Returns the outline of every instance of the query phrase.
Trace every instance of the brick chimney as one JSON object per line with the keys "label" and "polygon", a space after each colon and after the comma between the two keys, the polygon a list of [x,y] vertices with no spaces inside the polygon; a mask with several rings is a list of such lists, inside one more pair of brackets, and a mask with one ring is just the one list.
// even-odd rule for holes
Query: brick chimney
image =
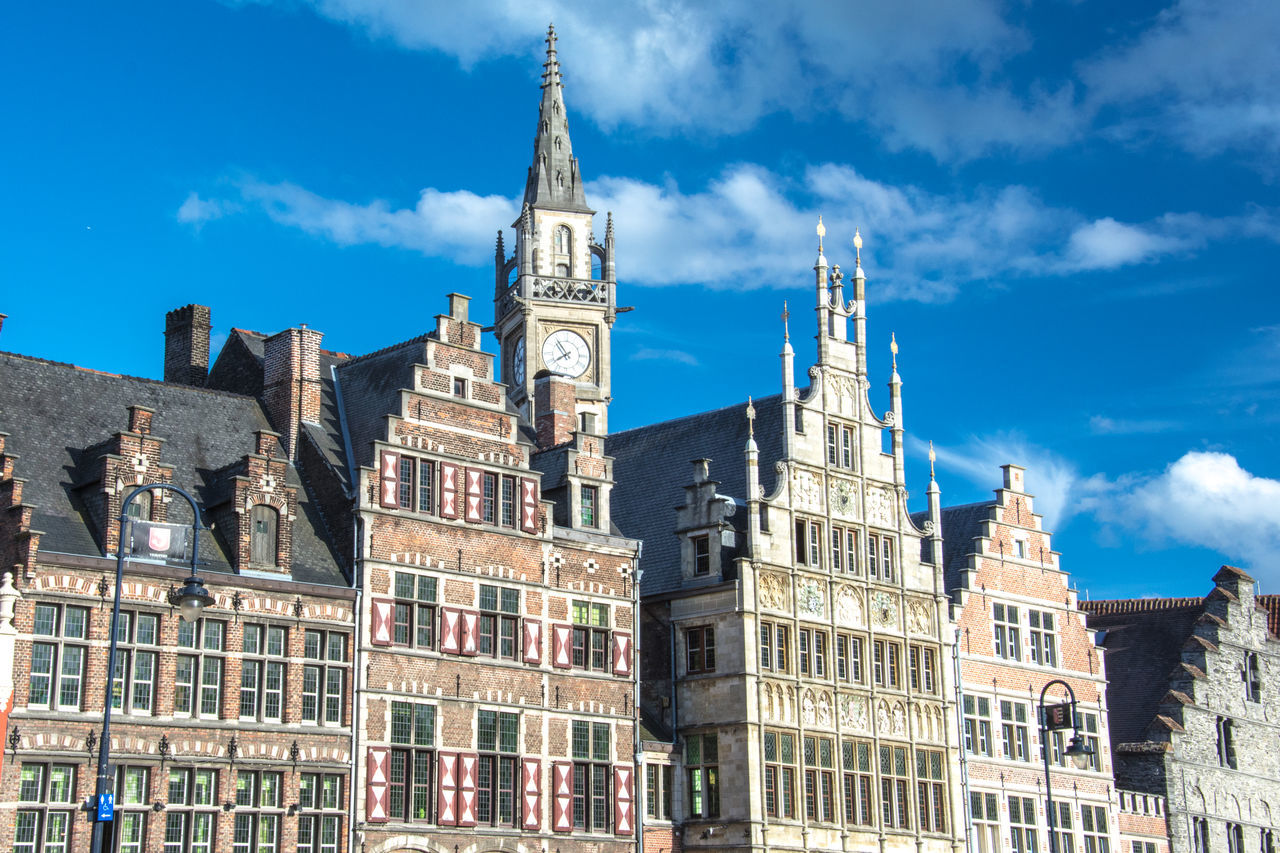
{"label": "brick chimney", "polygon": [[535,428],[539,447],[545,449],[569,442],[577,428],[575,407],[576,399],[576,389],[574,380],[553,374],[539,377],[535,380],[534,395]]}
{"label": "brick chimney", "polygon": [[304,423],[319,423],[321,407],[320,345],[323,333],[303,327],[288,329],[266,339],[264,343],[264,377],[263,402],[273,426],[281,435],[280,441],[288,458],[295,461],[300,425]]}
{"label": "brick chimney", "polygon": [[208,373],[210,354],[211,312],[210,307],[192,304],[172,310],[166,314],[164,371],[163,376],[165,382],[197,386],[205,385]]}

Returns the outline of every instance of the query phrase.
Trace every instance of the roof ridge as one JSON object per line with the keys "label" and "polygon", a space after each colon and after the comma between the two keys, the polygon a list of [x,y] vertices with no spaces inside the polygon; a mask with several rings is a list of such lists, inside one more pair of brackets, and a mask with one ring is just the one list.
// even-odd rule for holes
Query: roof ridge
{"label": "roof ridge", "polygon": [[403,346],[414,343],[424,342],[431,338],[432,332],[425,332],[417,336],[386,346],[374,351],[356,356],[350,356],[343,366],[347,366],[391,351]]}
{"label": "roof ridge", "polygon": [[1079,602],[1079,607],[1100,615],[1106,615],[1145,612],[1160,610],[1185,609],[1204,605],[1205,601],[1204,597],[1183,597],[1175,598],[1098,599]]}
{"label": "roof ridge", "polygon": [[[745,402],[731,404],[715,409],[692,413],[667,420],[634,427],[626,430],[611,433],[606,437],[606,441],[611,438],[617,438],[633,432],[664,426],[669,426],[696,418],[718,414],[740,407],[744,410],[744,420],[745,418]],[[754,398],[754,405],[759,406],[767,402],[771,402],[776,398],[781,398],[782,394],[778,393],[760,398]]]}
{"label": "roof ridge", "polygon": [[18,360],[77,371],[83,373],[150,384],[177,390],[196,392],[226,397],[256,401],[256,396],[199,386],[168,382],[151,378],[110,372],[23,354],[0,350],[0,356],[13,358]]}

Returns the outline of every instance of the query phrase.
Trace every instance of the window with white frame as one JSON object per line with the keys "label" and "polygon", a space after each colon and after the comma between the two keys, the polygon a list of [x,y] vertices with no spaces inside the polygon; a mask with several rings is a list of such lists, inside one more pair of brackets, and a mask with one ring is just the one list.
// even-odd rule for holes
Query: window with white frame
{"label": "window with white frame", "polygon": [[113,709],[127,714],[154,714],[159,635],[159,617],[155,614],[121,611],[117,624],[117,650],[116,669],[112,694]]}
{"label": "window with white frame", "polygon": [[828,635],[823,631],[814,629],[802,628],[798,630],[798,650],[799,672],[802,675],[825,679],[827,675]]}
{"label": "window with white frame", "polygon": [[827,459],[829,466],[838,467],[852,470],[855,466],[856,453],[855,436],[854,429],[850,426],[839,424],[829,424],[827,428]]}
{"label": "window with white frame", "polygon": [[180,621],[178,629],[178,648],[192,652],[177,654],[175,677],[175,714],[216,719],[220,714],[224,666],[226,622],[200,618],[197,622]]}
{"label": "window with white frame", "polygon": [[88,608],[44,603],[37,603],[34,608],[28,706],[53,709],[80,710],[82,697],[86,648],[80,644],[88,639]]}
{"label": "window with white frame", "polygon": [[242,667],[239,715],[241,719],[275,721],[282,720],[287,654],[287,630],[280,626],[255,624],[245,624],[242,635]]}
{"label": "window with white frame", "polygon": [[867,533],[867,571],[869,577],[876,578],[888,583],[894,582],[895,574],[895,563],[894,541],[891,534],[883,533]]}
{"label": "window with white frame", "polygon": [[821,567],[822,539],[822,530],[820,522],[804,519],[797,519],[795,523],[794,551],[796,564],[817,568]]}
{"label": "window with white frame", "polygon": [[999,804],[997,795],[993,793],[970,792],[970,815],[977,840],[976,853],[1004,853],[1001,842]]}
{"label": "window with white frame", "polygon": [[1029,745],[1028,709],[1026,704],[1007,700],[1000,700],[1003,754],[1006,759],[1026,762],[1031,760]]}
{"label": "window with white frame", "polygon": [[794,733],[765,731],[763,741],[765,769],[764,788],[765,810],[769,817],[790,819],[795,817],[796,757]]}
{"label": "window with white frame", "polygon": [[391,709],[390,742],[393,746],[389,754],[388,791],[388,812],[391,820],[421,822],[431,820],[435,803],[434,790],[434,779],[436,763],[435,740],[436,706],[429,704],[392,701]]}
{"label": "window with white frame", "polygon": [[426,649],[435,649],[438,583],[437,578],[405,572],[396,572],[394,576],[393,639],[394,644]]}
{"label": "window with white frame", "polygon": [[610,672],[611,662],[609,653],[611,632],[610,608],[608,604],[583,601],[572,601],[572,664],[574,668],[603,672]]}
{"label": "window with white frame", "polygon": [[[1071,803],[1058,801],[1054,805],[1056,812],[1054,827],[1051,831],[1046,824],[1046,829],[1057,836],[1057,850],[1062,851],[1076,851],[1073,835],[1073,824]],[[1048,814],[1048,805],[1046,801],[1046,814]],[[1088,808],[1084,806],[1081,811]]]}
{"label": "window with white frame", "polygon": [[835,800],[834,741],[830,738],[811,736],[805,736],[803,740],[804,760],[804,784],[806,807],[806,816],[809,821],[834,822],[838,819]]}
{"label": "window with white frame", "polygon": [[964,721],[964,739],[966,751],[973,754],[992,756],[991,740],[991,700],[985,697],[976,697],[966,694],[963,699]]}
{"label": "window with white frame", "polygon": [[1044,666],[1051,667],[1057,666],[1056,641],[1054,630],[1054,614],[1050,612],[1028,609],[1029,635],[1031,647],[1031,662]]}
{"label": "window with white frame", "polygon": [[304,657],[302,695],[302,720],[316,725],[341,725],[343,721],[343,701],[349,666],[347,659],[348,635],[342,632],[308,629],[304,636]]}
{"label": "window with white frame", "polygon": [[1015,853],[1035,853],[1039,850],[1036,813],[1036,807],[1033,798],[1010,796],[1008,802],[1010,829],[1011,850]]}
{"label": "window with white frame", "polygon": [[275,853],[279,852],[282,790],[282,774],[278,772],[240,770],[237,774],[235,797],[235,813],[232,843],[232,853]]}
{"label": "window with white frame", "polygon": [[610,828],[611,811],[611,727],[606,723],[573,721],[571,732],[571,743],[573,759],[572,818],[575,830],[591,832],[608,832]]}
{"label": "window with white frame", "polygon": [[760,626],[760,665],[763,670],[779,673],[785,673],[790,671],[790,641],[789,627],[781,624],[765,621],[761,621]]}
{"label": "window with white frame", "polygon": [[651,819],[669,821],[673,816],[674,766],[669,764],[658,764],[648,763],[646,767],[646,815]]}
{"label": "window with white frame", "polygon": [[1021,659],[1020,647],[1020,628],[1018,608],[1013,605],[994,603],[993,608],[993,623],[995,656],[1001,658],[1017,661]]}
{"label": "window with white frame", "polygon": [[151,767],[122,766],[117,769],[115,806],[116,810],[115,829],[118,853],[143,853],[145,842],[145,829],[148,811],[150,811],[149,790]]}
{"label": "window with white frame", "polygon": [[836,676],[839,681],[846,683],[863,683],[864,679],[863,656],[863,640],[859,636],[847,634],[837,634],[835,646],[836,664]]}
{"label": "window with white frame", "polygon": [[299,777],[299,797],[298,838],[297,853],[338,853],[342,828],[343,805],[342,794],[342,775],[336,774],[302,773]]}
{"label": "window with white frame", "polygon": [[1110,853],[1108,820],[1106,807],[1093,805],[1081,805],[1081,827],[1085,853]]}
{"label": "window with white frame", "polygon": [[217,818],[215,798],[217,790],[217,770],[202,768],[172,768],[169,772],[163,847],[163,853],[213,853],[213,833]]}
{"label": "window with white frame", "polygon": [[515,660],[518,652],[517,635],[520,607],[520,593],[518,589],[481,584],[479,588],[479,610],[477,644],[478,655],[511,660]]}
{"label": "window with white frame", "polygon": [[18,807],[14,820],[13,853],[69,853],[71,832],[76,807],[75,780],[76,768],[70,764],[24,763],[21,767],[18,794]]}
{"label": "window with white frame", "polygon": [[933,694],[937,693],[936,670],[936,654],[933,648],[917,644],[911,644],[908,649],[909,681],[912,691]]}
{"label": "window with white frame", "polygon": [[843,797],[845,824],[853,826],[870,826],[874,823],[875,810],[872,759],[872,743],[861,740],[843,740],[842,745]]}
{"label": "window with white frame", "polygon": [[909,786],[910,785],[907,748],[902,746],[881,745],[879,749],[882,819],[884,828],[910,829],[911,805]]}
{"label": "window with white frame", "polygon": [[482,825],[505,826],[512,827],[516,825],[517,815],[516,804],[517,770],[519,766],[519,714],[480,709],[477,713],[477,745],[479,750],[476,789],[476,813],[478,822]]}
{"label": "window with white frame", "polygon": [[893,641],[875,640],[872,644],[872,670],[873,682],[878,686],[894,689],[899,689],[901,685],[901,645]]}
{"label": "window with white frame", "polygon": [[917,800],[920,830],[926,832],[945,833],[947,829],[947,791],[944,772],[945,759],[944,753],[938,750],[916,749]]}
{"label": "window with white frame", "polygon": [[831,531],[831,560],[832,570],[836,572],[843,572],[855,575],[860,574],[859,554],[860,556],[859,534],[857,529],[832,526]]}

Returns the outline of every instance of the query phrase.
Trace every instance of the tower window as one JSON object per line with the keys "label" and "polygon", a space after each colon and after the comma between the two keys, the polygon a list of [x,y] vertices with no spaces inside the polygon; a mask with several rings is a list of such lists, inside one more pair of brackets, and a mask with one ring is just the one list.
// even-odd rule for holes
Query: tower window
{"label": "tower window", "polygon": [[467,398],[467,381],[464,379],[455,377],[453,381],[453,396],[461,398]]}
{"label": "tower window", "polygon": [[597,503],[597,486],[582,485],[580,495],[580,516],[582,527],[597,527],[596,507]]}
{"label": "tower window", "polygon": [[693,545],[694,555],[693,562],[694,574],[699,576],[709,574],[710,568],[710,544],[708,535],[702,535],[693,538]]}
{"label": "tower window", "polygon": [[259,504],[252,507],[251,520],[251,551],[250,560],[252,564],[263,566],[276,566],[278,547],[278,524],[279,514],[277,510],[270,506]]}

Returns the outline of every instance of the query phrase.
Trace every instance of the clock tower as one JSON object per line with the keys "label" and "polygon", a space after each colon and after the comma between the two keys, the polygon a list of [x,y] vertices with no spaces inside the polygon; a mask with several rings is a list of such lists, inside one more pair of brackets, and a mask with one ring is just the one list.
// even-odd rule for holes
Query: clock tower
{"label": "clock tower", "polygon": [[603,245],[595,240],[592,209],[587,206],[577,159],[572,155],[554,29],[549,27],[533,161],[528,172],[521,213],[515,224],[515,252],[507,257],[501,230],[496,248],[495,332],[499,340],[502,376],[509,398],[536,425],[541,447],[563,444],[575,431],[603,436],[607,431],[607,409],[610,398],[610,333],[616,314],[613,225],[608,217]]}

